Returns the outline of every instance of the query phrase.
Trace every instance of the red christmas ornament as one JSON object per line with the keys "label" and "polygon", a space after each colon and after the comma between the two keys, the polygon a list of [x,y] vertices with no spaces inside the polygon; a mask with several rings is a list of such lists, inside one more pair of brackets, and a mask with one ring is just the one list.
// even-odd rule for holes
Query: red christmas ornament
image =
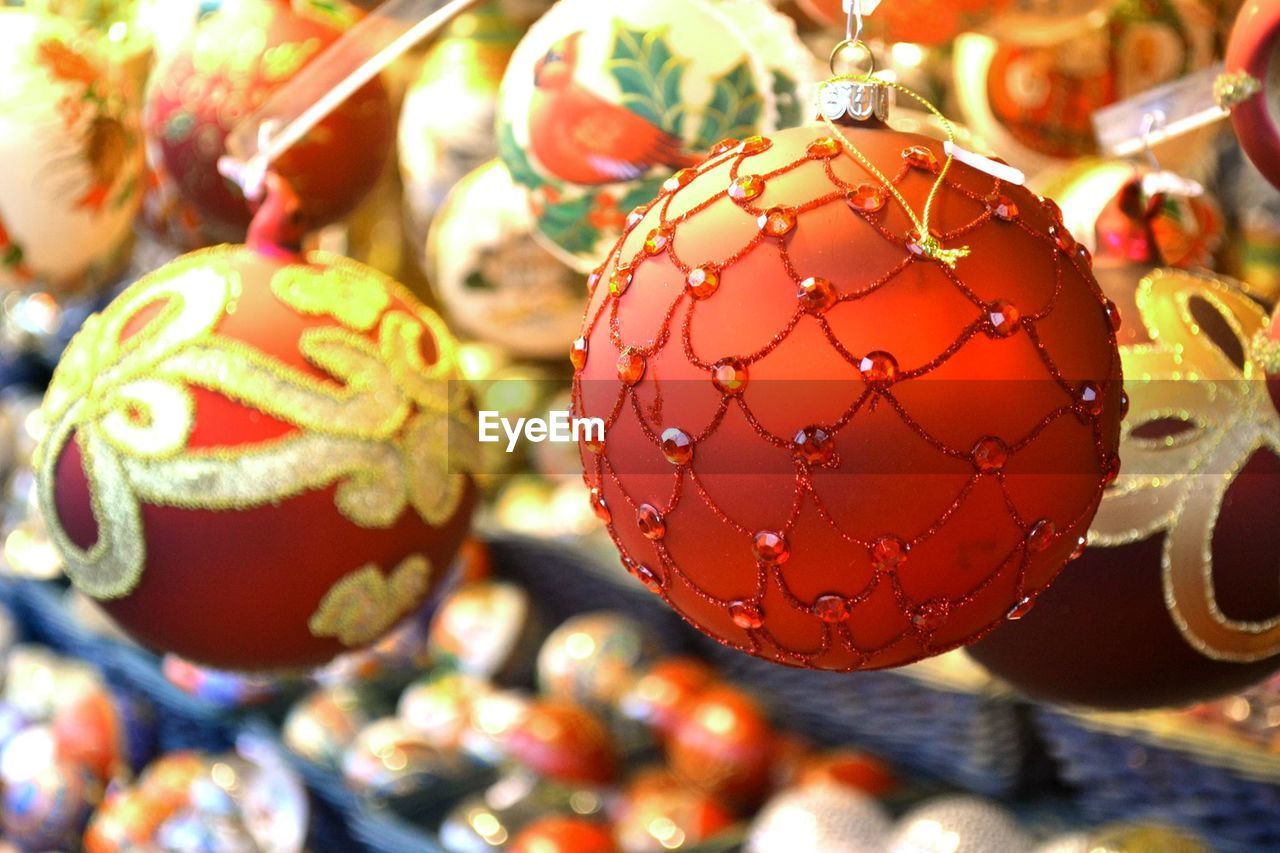
{"label": "red christmas ornament", "polygon": [[669,736],[686,715],[695,697],[715,682],[715,673],[704,663],[692,658],[671,658],[657,663],[636,681],[618,701],[619,710],[626,717],[646,724],[662,736]]}
{"label": "red christmas ornament", "polygon": [[716,799],[708,793],[690,788],[667,769],[650,769],[637,774],[624,791],[614,811],[615,835],[625,853],[663,853],[670,850],[698,849],[731,827],[735,817]]}
{"label": "red christmas ornament", "polygon": [[1240,10],[1230,37],[1225,58],[1225,74],[1217,81],[1215,93],[1220,103],[1231,109],[1231,119],[1242,147],[1255,166],[1273,185],[1280,187],[1280,126],[1274,110],[1275,94],[1265,91],[1269,81],[1275,79],[1269,72],[1275,61],[1276,52],[1280,47],[1280,0],[1248,0]]}
{"label": "red christmas ornament", "polygon": [[[334,4],[297,0],[233,0],[199,24],[182,47],[172,53],[155,74],[147,105],[146,128],[153,156],[203,218],[202,225],[210,240],[240,240],[251,218],[249,207],[238,189],[219,174],[217,167],[229,132],[341,35],[353,18],[351,13],[334,11]],[[303,198],[303,217],[313,229],[346,216],[374,186],[386,163],[395,133],[394,112],[384,85],[377,78],[364,86],[272,165]]]}
{"label": "red christmas ornament", "polygon": [[1033,698],[1111,711],[1184,705],[1235,692],[1280,669],[1280,587],[1272,560],[1280,541],[1268,518],[1280,495],[1280,416],[1260,379],[1280,373],[1280,336],[1261,310],[1233,284],[1180,271],[1159,270],[1146,277],[1137,288],[1121,333],[1134,343],[1121,349],[1131,404],[1121,450],[1127,469],[1105,496],[1090,535],[1092,545],[1027,612],[970,649],[972,656],[1002,679]]}
{"label": "red christmas ornament", "polygon": [[[609,529],[627,567],[691,623],[727,645],[774,661],[813,669],[856,670],[901,665],[972,642],[1042,591],[1076,549],[1117,466],[1121,379],[1114,332],[1087,258],[1062,224],[1056,205],[957,162],[942,176],[945,154],[937,141],[880,128],[858,129],[803,127],[711,156],[687,185],[662,192],[612,252],[598,279],[627,285],[596,287],[588,307],[574,391],[575,415],[606,420],[606,440],[582,445],[585,479],[610,509]],[[619,381],[616,360],[624,350],[645,361],[645,374],[635,383]],[[642,245],[655,228],[671,231],[664,251],[651,256]],[[690,274],[713,269],[719,287],[701,296]],[[885,196],[884,205],[862,205],[868,183]],[[938,185],[927,228],[921,213]],[[769,225],[779,215],[791,224],[780,234]],[[731,360],[735,382],[716,381]]]}
{"label": "red christmas ornament", "polygon": [[37,465],[41,507],[72,582],[99,602],[124,629],[145,645],[220,669],[278,669],[311,666],[378,639],[422,602],[446,571],[466,530],[474,495],[464,454],[449,455],[450,421],[468,421],[453,432],[474,435],[465,392],[457,382],[455,347],[442,322],[397,284],[362,264],[317,252],[302,258],[287,248],[296,208],[274,194],[252,228],[253,246],[225,246],[188,255],[135,283],[83,328],[67,349],[48,389],[43,408],[48,425]]}
{"label": "red christmas ornament", "polygon": [[516,836],[511,847],[512,853],[617,853],[618,849],[607,827],[595,822],[579,818],[557,817],[547,817],[529,825]]}
{"label": "red christmas ornament", "polygon": [[686,717],[677,724],[668,745],[668,756],[673,772],[688,784],[699,790],[713,794],[740,809],[747,810],[759,805],[769,786],[771,765],[774,754],[774,731],[758,704],[744,693],[729,687],[716,687],[699,694]]}
{"label": "red christmas ornament", "polygon": [[830,785],[848,788],[871,797],[880,797],[893,793],[899,786],[899,781],[889,766],[882,761],[866,753],[852,750],[846,750],[818,755],[806,763],[797,775],[796,784],[802,786]]}
{"label": "red christmas ornament", "polygon": [[[891,0],[881,4],[865,22],[867,35],[891,42],[910,42],[927,45],[940,45],[950,41],[963,32],[977,28],[992,17],[1013,4],[1014,0],[952,0],[948,2],[935,2],[931,0]],[[844,24],[847,17],[841,0],[799,0],[801,8],[816,20],[829,24]]]}
{"label": "red christmas ornament", "polygon": [[512,759],[528,769],[548,779],[570,784],[603,785],[611,783],[616,775],[617,761],[609,735],[603,724],[591,713],[574,704],[555,700],[542,700],[532,704],[524,718],[518,724],[508,740],[508,752]]}

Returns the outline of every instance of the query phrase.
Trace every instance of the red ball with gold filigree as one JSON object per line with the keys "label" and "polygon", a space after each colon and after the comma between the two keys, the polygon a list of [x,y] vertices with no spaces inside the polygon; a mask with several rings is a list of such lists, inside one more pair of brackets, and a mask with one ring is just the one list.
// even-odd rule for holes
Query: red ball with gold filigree
{"label": "red ball with gold filigree", "polygon": [[223,670],[273,670],[310,666],[377,640],[417,607],[440,581],[466,531],[474,495],[464,451],[450,459],[450,424],[470,418],[466,393],[456,381],[455,347],[443,323],[400,286],[361,264],[321,253],[299,256],[275,245],[218,247],[187,255],[130,286],[71,341],[49,387],[42,410],[48,427],[35,461],[41,508],[72,583],[97,600],[138,642]]}
{"label": "red ball with gold filigree", "polygon": [[[198,210],[208,240],[242,240],[251,215],[241,192],[217,172],[229,132],[342,35],[357,13],[342,10],[345,5],[302,0],[231,0],[197,26],[187,41],[156,70],[147,101],[146,127],[151,157],[172,178],[183,198]],[[385,88],[378,79],[366,84],[272,165],[302,197],[307,225],[318,228],[347,216],[373,187],[387,162],[395,132],[394,111]]]}
{"label": "red ball with gold filigree", "polygon": [[606,421],[604,441],[588,435],[581,452],[592,500],[631,572],[695,626],[729,646],[782,664],[843,671],[898,666],[972,642],[1027,607],[1080,547],[1105,486],[1116,477],[1122,385],[1115,335],[1117,316],[1090,273],[1090,258],[1066,230],[1055,205],[967,165],[945,164],[941,143],[877,127],[837,128],[806,127],[719,145],[702,165],[677,174],[653,203],[632,215],[628,232],[596,275],[582,335],[573,345],[575,416]]}

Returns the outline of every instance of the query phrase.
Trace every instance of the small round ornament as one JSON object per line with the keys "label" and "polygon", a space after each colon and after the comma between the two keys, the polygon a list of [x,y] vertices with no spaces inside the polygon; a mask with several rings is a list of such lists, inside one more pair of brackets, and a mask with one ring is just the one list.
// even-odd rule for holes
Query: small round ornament
{"label": "small round ornament", "polygon": [[527,593],[515,583],[487,581],[461,587],[442,602],[429,634],[429,650],[433,659],[468,675],[505,684],[523,683],[531,670],[542,631],[541,622]]}
{"label": "small round ornament", "polygon": [[645,626],[621,614],[606,611],[579,615],[564,622],[548,636],[538,654],[536,666],[539,687],[545,695],[574,702],[593,709],[604,709],[613,705],[638,672],[654,659],[657,642]]}
{"label": "small round ornament", "polygon": [[451,450],[450,434],[472,435],[465,389],[456,382],[455,347],[442,322],[393,281],[358,263],[318,252],[303,258],[289,247],[298,206],[275,181],[248,246],[224,246],[187,255],[133,285],[84,326],[68,348],[48,389],[43,410],[48,426],[36,464],[42,510],[71,580],[141,643],[218,669],[273,670],[311,666],[377,640],[418,607],[436,585],[465,534],[473,496],[465,452]]}
{"label": "small round ornament", "polygon": [[760,0],[645,0],[620,6],[583,0],[561,0],[531,29],[516,50],[503,82],[498,122],[499,152],[514,179],[529,189],[538,231],[548,246],[584,272],[594,268],[625,227],[629,212],[649,200],[665,181],[680,182],[701,153],[727,137],[746,137],[799,123],[808,100],[799,81],[809,78],[815,61],[799,41],[793,23]]}
{"label": "small round ornament", "polygon": [[519,765],[546,779],[565,784],[590,785],[606,785],[613,781],[617,770],[617,760],[608,732],[599,719],[579,706],[556,700],[536,700],[513,729],[507,743],[508,754]]}
{"label": "small round ornament", "polygon": [[900,785],[898,778],[887,764],[871,755],[853,750],[841,750],[815,756],[803,763],[795,777],[795,785],[801,787],[827,785],[847,788],[872,797],[883,797],[896,791]]}
{"label": "small round ornament", "polygon": [[1280,545],[1263,519],[1280,494],[1280,418],[1262,380],[1275,364],[1264,311],[1229,282],[1181,271],[1158,270],[1141,281],[1136,294],[1135,343],[1122,348],[1129,408],[1120,450],[1130,468],[1106,494],[1089,536],[1092,545],[1029,612],[969,650],[979,663],[1026,694],[1042,700],[1114,710],[1177,706],[1231,693],[1262,679],[1280,666],[1280,588],[1265,556]]}
{"label": "small round ornament", "polygon": [[619,848],[615,845],[608,828],[598,822],[572,817],[548,817],[527,826],[515,837],[510,848],[513,853],[618,853]]}
{"label": "small round ornament", "polygon": [[[1051,202],[946,157],[937,141],[877,127],[809,126],[728,147],[708,159],[685,187],[664,190],[611,253],[587,311],[574,387],[574,416],[604,419],[606,440],[581,444],[585,483],[609,509],[609,531],[631,573],[699,629],[734,648],[781,663],[835,671],[903,665],[977,640],[1045,587],[1075,550],[1118,463],[1121,380],[1114,330],[1089,264]],[[623,382],[616,363],[624,353],[646,365],[638,382]],[[657,254],[647,249],[655,235],[665,242]]]}
{"label": "small round ornament", "polygon": [[20,9],[4,9],[0,11],[0,123],[0,239],[0,289],[39,287],[57,294],[101,287],[125,266],[132,221],[142,201],[143,143],[138,111],[87,35],[51,15]]}
{"label": "small round ornament", "polygon": [[1275,93],[1267,90],[1275,79],[1274,71],[1277,53],[1280,49],[1280,3],[1275,0],[1248,0],[1240,10],[1228,42],[1224,73],[1214,87],[1219,104],[1231,109],[1231,120],[1241,145],[1258,170],[1275,186],[1280,187],[1280,124]]}
{"label": "small round ornament", "polygon": [[427,271],[430,282],[458,331],[499,346],[516,356],[541,359],[562,357],[564,341],[573,337],[579,325],[586,291],[583,277],[548,252],[532,237],[534,222],[528,208],[525,189],[516,184],[500,161],[491,161],[463,178],[453,189],[433,223],[427,247]]}
{"label": "small round ornament", "polygon": [[714,670],[695,658],[669,658],[656,663],[645,672],[617,699],[617,710],[624,718],[646,725],[664,737],[669,736],[685,717],[695,697],[713,684],[716,678]]}
{"label": "small round ornament", "polygon": [[86,691],[55,708],[50,726],[59,760],[87,771],[92,778],[104,784],[128,772],[125,722],[111,693],[104,688]]}
{"label": "small round ornament", "polygon": [[481,679],[461,673],[448,673],[432,676],[409,685],[400,696],[397,706],[397,716],[411,729],[437,748],[448,751],[460,749],[463,736],[471,722],[472,709],[476,701],[492,689]]}
{"label": "small round ornament", "polygon": [[77,838],[88,816],[97,793],[90,772],[74,763],[58,758],[54,734],[46,726],[30,727],[11,738],[0,750],[0,824],[4,837],[27,849],[64,849]]}
{"label": "small round ornament", "polygon": [[1031,838],[1019,827],[1011,813],[993,802],[971,796],[955,795],[936,798],[916,807],[899,818],[884,849],[890,853],[986,853],[997,849],[1005,853],[1029,853],[1033,845]]}
{"label": "small round ornament", "polygon": [[505,761],[509,756],[511,740],[529,715],[533,700],[529,694],[515,690],[482,691],[478,696],[473,696],[468,724],[460,736],[460,743],[464,753],[482,764],[495,765]]}
{"label": "small round ornament", "polygon": [[[453,186],[498,153],[493,134],[500,82],[521,33],[496,4],[489,3],[455,17],[427,51],[418,74],[405,95],[400,114],[397,149],[410,237],[416,245],[424,246],[429,226]],[[521,195],[519,204],[527,216],[527,205]]]}
{"label": "small round ornament", "polygon": [[819,786],[789,789],[772,798],[752,822],[744,849],[745,853],[788,853],[795,850],[821,850],[825,853],[879,853],[884,850],[891,828],[889,816],[875,800],[846,789],[836,787]]}
{"label": "small round ornament", "polygon": [[332,769],[337,769],[346,750],[362,730],[377,717],[382,707],[371,694],[349,687],[319,689],[298,701],[290,710],[282,726],[282,739],[286,747],[294,754],[315,764]]}
{"label": "small round ornament", "polygon": [[764,796],[769,783],[769,773],[774,751],[774,731],[759,705],[747,695],[731,687],[712,687],[695,698],[686,715],[676,726],[667,745],[668,759],[677,776],[694,787],[714,794],[735,807],[746,809],[756,806]]}
{"label": "small round ornament", "polygon": [[124,788],[109,793],[102,804],[96,809],[84,833],[83,846],[86,853],[125,853],[132,850],[144,849],[155,841],[155,835],[162,823],[172,814],[172,810],[153,800],[142,790],[135,788]]}
{"label": "small round ornament", "polygon": [[[354,19],[341,5],[313,0],[228,0],[213,14],[202,20],[180,49],[167,56],[155,72],[146,107],[146,130],[151,158],[173,178],[184,198],[199,211],[209,241],[241,239],[250,220],[250,210],[242,195],[217,169],[229,132],[333,42]],[[360,89],[273,164],[303,198],[302,218],[310,228],[333,223],[352,211],[381,175],[395,135],[394,112],[384,85],[377,78]]]}
{"label": "small round ornament", "polygon": [[689,787],[664,768],[640,773],[631,780],[614,809],[615,836],[623,853],[661,853],[673,850],[698,849],[714,840],[734,824],[734,815],[709,793]]}
{"label": "small round ornament", "polygon": [[474,774],[474,768],[469,766],[458,755],[437,748],[397,718],[385,718],[366,725],[347,749],[342,762],[343,778],[349,788],[363,795],[384,799],[410,796],[429,790],[441,794],[446,789],[465,790],[461,782]]}

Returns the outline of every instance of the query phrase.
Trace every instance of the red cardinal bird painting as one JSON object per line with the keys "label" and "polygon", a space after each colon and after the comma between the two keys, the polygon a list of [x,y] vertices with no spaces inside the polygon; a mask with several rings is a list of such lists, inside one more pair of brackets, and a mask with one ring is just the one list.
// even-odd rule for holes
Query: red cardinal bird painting
{"label": "red cardinal bird painting", "polygon": [[555,43],[535,65],[534,78],[535,89],[530,113],[530,148],[549,174],[568,182],[581,185],[595,185],[634,180],[660,165],[676,169],[692,165],[700,159],[684,150],[682,140],[666,132],[641,116],[595,94],[574,80],[578,56],[579,31]]}

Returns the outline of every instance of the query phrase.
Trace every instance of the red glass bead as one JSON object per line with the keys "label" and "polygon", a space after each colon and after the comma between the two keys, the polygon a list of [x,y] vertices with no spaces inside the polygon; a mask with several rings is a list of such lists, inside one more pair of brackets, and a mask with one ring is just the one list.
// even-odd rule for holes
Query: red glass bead
{"label": "red glass bead", "polygon": [[667,250],[674,235],[674,230],[669,226],[663,226],[652,230],[647,236],[643,246],[645,253],[650,256],[658,256]]}
{"label": "red glass bead", "polygon": [[632,230],[640,223],[648,212],[648,208],[643,206],[635,208],[627,215],[625,231],[629,233]]}
{"label": "red glass bead", "polygon": [[643,377],[646,370],[646,360],[640,355],[629,350],[625,350],[618,356],[617,367],[617,373],[620,381],[630,386],[638,383]]}
{"label": "red glass bead", "polygon": [[814,603],[813,608],[814,614],[822,621],[829,624],[834,624],[844,621],[849,618],[851,611],[848,600],[839,595],[829,594],[818,597]]}
{"label": "red glass bead", "polygon": [[797,296],[804,308],[811,313],[822,313],[828,310],[836,301],[836,294],[833,286],[828,280],[818,277],[810,277],[800,283]]}
{"label": "red glass bead", "polygon": [[572,342],[570,353],[570,360],[575,370],[581,371],[587,365],[588,349],[588,343],[585,337],[579,337]]}
{"label": "red glass bead", "polygon": [[666,525],[665,520],[658,509],[650,504],[641,504],[637,511],[637,526],[644,537],[651,540],[660,540],[666,535]]}
{"label": "red glass bead", "polygon": [[1018,621],[1026,617],[1034,608],[1036,602],[1036,598],[1029,596],[1024,598],[1010,609],[1006,616],[1009,621]]}
{"label": "red glass bead", "polygon": [[665,573],[661,568],[641,563],[635,563],[633,571],[634,576],[651,592],[656,594],[661,592],[665,582]]}
{"label": "red glass bead", "polygon": [[741,144],[740,140],[733,138],[727,138],[722,140],[710,149],[709,154],[712,156],[718,156],[726,153],[736,148]]}
{"label": "red glass bead", "polygon": [[770,149],[773,143],[769,138],[758,135],[754,135],[743,140],[742,145],[742,152],[747,155],[754,155],[762,153]]}
{"label": "red glass bead", "polygon": [[689,463],[692,459],[694,451],[693,439],[679,428],[668,428],[661,435],[661,449],[668,461],[675,465],[683,465]]}
{"label": "red glass bead", "polygon": [[870,556],[873,567],[878,571],[885,571],[894,569],[906,562],[908,547],[902,540],[894,536],[882,536],[870,547]]}
{"label": "red glass bead", "polygon": [[889,353],[877,351],[869,354],[862,358],[859,365],[863,380],[872,385],[885,385],[891,383],[897,377],[898,365],[895,358]]}
{"label": "red glass bead", "polygon": [[735,359],[727,359],[721,361],[714,366],[712,374],[712,381],[716,388],[726,395],[739,395],[745,387],[748,380],[748,370],[741,362]]}
{"label": "red glass bead", "polygon": [[916,609],[912,616],[912,622],[917,628],[926,633],[931,633],[944,624],[950,615],[952,608],[950,603],[944,600],[936,599],[925,603]]}
{"label": "red glass bead", "polygon": [[600,520],[606,524],[611,523],[611,513],[603,496],[602,492],[598,489],[592,489],[590,493],[590,502],[594,513]]}
{"label": "red glass bead", "polygon": [[611,293],[616,296],[622,296],[630,286],[633,280],[633,273],[631,269],[627,267],[620,267],[611,275],[609,286]]}
{"label": "red glass bead", "polygon": [[812,465],[822,464],[830,461],[834,453],[834,442],[830,434],[822,428],[817,426],[811,426],[801,429],[795,436],[793,442],[794,451],[797,456]]}
{"label": "red glass bead", "polygon": [[674,192],[686,186],[690,183],[698,176],[698,172],[694,169],[690,168],[686,168],[678,171],[665,181],[663,185],[663,189],[668,192]]}
{"label": "red glass bead", "polygon": [[1118,305],[1113,301],[1109,299],[1104,302],[1104,308],[1109,325],[1113,332],[1119,332],[1122,327],[1123,321]]}
{"label": "red glass bead", "polygon": [[738,202],[747,202],[757,198],[765,191],[765,182],[763,178],[757,175],[744,175],[734,180],[728,190],[729,197]]}
{"label": "red glass bead", "polygon": [[729,615],[736,626],[745,630],[752,630],[759,629],[763,624],[763,612],[759,606],[745,601],[734,601],[729,606]]}
{"label": "red glass bead", "polygon": [[782,533],[773,531],[760,531],[753,536],[753,550],[757,558],[761,562],[772,565],[779,565],[784,563],[790,558],[790,549],[788,541]]}
{"label": "red glass bead", "polygon": [[1082,535],[1078,537],[1077,545],[1070,556],[1068,561],[1073,561],[1079,559],[1084,553],[1088,546],[1088,539],[1087,535]]}
{"label": "red glass bead", "polygon": [[691,270],[686,279],[687,286],[692,294],[696,299],[703,300],[708,298],[716,292],[720,283],[720,275],[717,268],[710,266],[703,266]]}
{"label": "red glass bead", "polygon": [[1003,469],[1007,462],[1010,454],[1009,448],[1003,441],[995,437],[985,437],[977,442],[972,451],[973,464],[978,471],[984,473],[994,473]]}
{"label": "red glass bead", "polygon": [[1039,553],[1045,551],[1051,544],[1056,535],[1056,524],[1050,519],[1041,519],[1032,526],[1026,537],[1026,548],[1033,553]]}
{"label": "red glass bead", "polygon": [[1119,454],[1112,454],[1108,459],[1104,467],[1102,482],[1103,488],[1108,487],[1115,483],[1119,476],[1121,469],[1121,460]]}
{"label": "red glass bead", "polygon": [[789,207],[780,206],[771,208],[759,216],[757,222],[759,228],[766,236],[777,239],[787,236],[795,229],[798,222],[798,217],[796,211]]}
{"label": "red glass bead", "polygon": [[913,167],[929,171],[937,170],[938,164],[937,158],[931,149],[922,145],[916,145],[905,148],[902,152],[903,159]]}
{"label": "red glass bead", "polygon": [[815,140],[808,145],[807,150],[808,156],[814,159],[830,159],[834,158],[840,154],[842,149],[838,141],[830,137],[822,137]]}
{"label": "red glass bead", "polygon": [[1090,416],[1097,417],[1103,413],[1103,398],[1101,390],[1095,383],[1087,382],[1081,386],[1077,396],[1077,402],[1081,411]]}
{"label": "red glass bead", "polygon": [[1001,195],[997,200],[991,209],[994,217],[1002,221],[1009,222],[1016,221],[1019,216],[1019,208],[1013,201],[1006,196]]}
{"label": "red glass bead", "polygon": [[869,183],[863,183],[846,192],[846,202],[855,212],[868,213],[875,213],[884,208],[888,200],[888,194],[883,187]]}
{"label": "red glass bead", "polygon": [[1014,305],[1005,301],[998,301],[990,304],[987,309],[991,334],[996,337],[1009,337],[1016,333],[1020,327],[1021,311]]}

